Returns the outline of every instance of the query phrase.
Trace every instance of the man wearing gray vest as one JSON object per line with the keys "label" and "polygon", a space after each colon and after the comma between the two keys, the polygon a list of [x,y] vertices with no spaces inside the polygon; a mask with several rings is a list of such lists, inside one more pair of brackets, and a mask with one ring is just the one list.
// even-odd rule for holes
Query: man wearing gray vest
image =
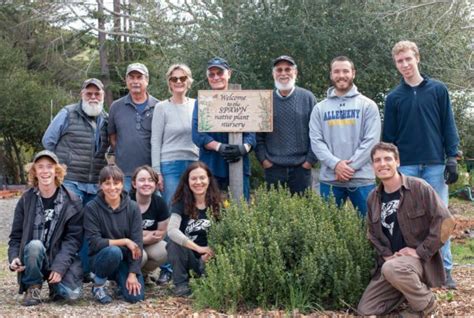
{"label": "man wearing gray vest", "polygon": [[55,117],[47,129],[42,140],[44,148],[55,153],[61,163],[67,165],[67,173],[63,184],[80,197],[84,204],[94,198],[98,190],[98,181],[99,171],[106,165],[105,154],[109,145],[107,133],[108,114],[103,110],[104,94],[104,86],[100,80],[93,78],[84,81],[81,91],[81,101],[64,107]]}

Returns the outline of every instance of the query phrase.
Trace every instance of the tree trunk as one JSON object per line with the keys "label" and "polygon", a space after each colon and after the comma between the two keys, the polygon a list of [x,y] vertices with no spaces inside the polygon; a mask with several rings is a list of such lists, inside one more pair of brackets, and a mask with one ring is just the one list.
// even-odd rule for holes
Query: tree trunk
{"label": "tree trunk", "polygon": [[[105,86],[105,104],[110,107],[113,101],[112,93],[110,87],[110,72],[108,64],[107,50],[106,45],[106,32],[99,32],[98,36],[99,46],[99,52],[101,75],[101,79]],[[105,30],[105,22],[103,6],[101,1],[98,1],[98,26],[100,30]]]}
{"label": "tree trunk", "polygon": [[[122,31],[121,25],[121,21],[120,12],[121,14],[120,0],[114,0],[113,3],[113,10],[115,14],[113,19],[114,23],[114,32],[119,33]],[[119,65],[122,59],[122,50],[123,36],[119,35],[115,35],[114,37],[115,41],[115,65]]]}
{"label": "tree trunk", "polygon": [[[20,149],[15,140],[12,136],[6,134],[5,139],[6,145],[6,149],[8,149],[10,153],[9,156],[13,159],[15,159],[13,161],[18,166],[14,167],[12,165],[11,169],[13,173],[13,183],[15,184],[22,183],[20,184],[25,184],[26,182],[24,174],[23,162]],[[14,154],[15,158],[13,158]]]}

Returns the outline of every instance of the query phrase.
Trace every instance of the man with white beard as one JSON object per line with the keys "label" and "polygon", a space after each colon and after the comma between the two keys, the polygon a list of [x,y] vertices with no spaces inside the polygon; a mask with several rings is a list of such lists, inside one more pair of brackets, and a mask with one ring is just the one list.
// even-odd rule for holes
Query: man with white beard
{"label": "man with white beard", "polygon": [[104,85],[99,79],[91,78],[83,82],[81,92],[81,102],[66,106],[57,114],[47,129],[42,140],[44,148],[53,152],[57,155],[61,164],[67,165],[67,173],[63,184],[80,197],[84,205],[95,197],[98,190],[98,178],[100,170],[106,165],[105,154],[109,145],[107,133],[108,115],[103,109],[104,97]]}
{"label": "man with white beard", "polygon": [[267,187],[280,185],[287,186],[292,194],[296,193],[301,194],[311,186],[311,167],[318,160],[311,149],[309,135],[309,122],[311,113],[317,101],[314,95],[309,91],[295,85],[298,72],[296,63],[292,57],[284,55],[274,59],[272,72],[276,88],[273,93],[273,132],[267,133],[257,133],[257,145],[255,151],[257,158],[264,169]]}

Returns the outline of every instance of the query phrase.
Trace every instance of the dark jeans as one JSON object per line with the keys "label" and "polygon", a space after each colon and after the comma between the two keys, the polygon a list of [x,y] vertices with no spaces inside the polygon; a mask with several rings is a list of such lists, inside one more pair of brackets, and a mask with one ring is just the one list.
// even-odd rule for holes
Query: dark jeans
{"label": "dark jeans", "polygon": [[192,250],[177,244],[171,240],[167,245],[168,259],[173,269],[172,276],[174,285],[176,286],[189,283],[189,273],[191,269],[200,277],[204,272],[204,264],[201,260]]}
{"label": "dark jeans", "polygon": [[[22,275],[22,283],[28,288],[33,285],[42,285],[43,281],[49,275],[49,271],[45,271],[46,257],[46,250],[43,244],[40,240],[32,240],[25,246],[23,259],[22,261],[25,266],[25,270]],[[54,294],[68,300],[74,300],[79,298],[82,293],[82,278],[78,277],[75,281],[71,273],[66,272],[61,281],[56,284],[48,284],[53,294]]]}
{"label": "dark jeans", "polygon": [[296,194],[302,195],[307,189],[311,187],[311,169],[306,169],[301,166],[280,166],[273,163],[273,166],[264,170],[266,184],[269,189],[272,185],[276,187],[279,185],[288,187],[291,194]]}
{"label": "dark jeans", "polygon": [[140,293],[137,295],[130,294],[126,287],[126,282],[129,272],[128,257],[132,257],[128,253],[124,253],[120,247],[114,246],[107,246],[95,255],[91,257],[91,268],[95,275],[94,281],[96,285],[104,285],[107,279],[116,281],[121,293],[126,301],[132,303],[144,300],[144,280],[142,274],[137,274],[137,278],[141,285]]}

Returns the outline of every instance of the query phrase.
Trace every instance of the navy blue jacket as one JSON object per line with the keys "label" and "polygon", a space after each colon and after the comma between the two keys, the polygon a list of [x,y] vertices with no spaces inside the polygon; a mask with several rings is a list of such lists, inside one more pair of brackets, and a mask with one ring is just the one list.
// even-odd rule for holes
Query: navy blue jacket
{"label": "navy blue jacket", "polygon": [[447,87],[441,82],[423,75],[423,80],[417,87],[411,87],[402,79],[400,84],[388,94],[385,104],[383,132],[382,137],[383,141],[395,144],[399,149],[401,165],[434,164],[445,164],[445,157],[455,157],[458,150],[459,139]]}

